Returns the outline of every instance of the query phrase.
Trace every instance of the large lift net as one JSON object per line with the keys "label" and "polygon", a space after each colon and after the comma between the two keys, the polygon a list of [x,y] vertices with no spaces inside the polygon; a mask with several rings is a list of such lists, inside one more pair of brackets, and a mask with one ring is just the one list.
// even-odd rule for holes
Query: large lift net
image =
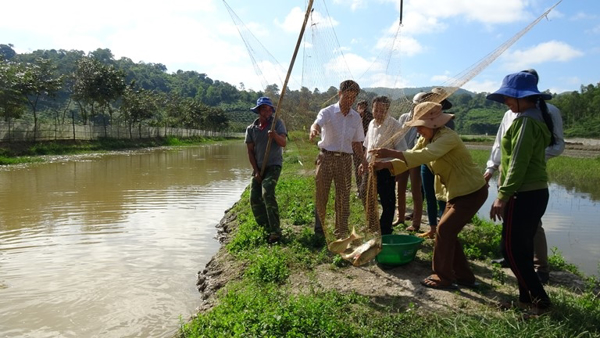
{"label": "large lift net", "polygon": [[[327,105],[337,102],[338,86],[344,80],[353,79],[360,84],[362,79],[375,77],[388,88],[401,88],[402,65],[401,55],[405,41],[402,32],[402,15],[403,1],[399,1],[400,16],[389,21],[396,20],[396,31],[380,39],[384,45],[377,56],[364,74],[353,74],[348,62],[355,55],[344,53],[335,30],[343,19],[334,13],[330,13],[325,0],[311,0],[306,3],[306,15],[296,49],[300,51],[298,60],[302,60],[302,64],[297,65],[295,73],[291,72],[295,58],[295,54],[289,67],[282,66],[270,53],[268,49],[258,40],[229,6],[224,2],[244,42],[257,75],[261,80],[265,93],[278,102],[276,118],[283,118],[289,130],[304,130],[308,139],[308,129],[314,120],[318,111]],[[365,185],[366,193],[363,221],[349,225],[351,232],[342,238],[337,238],[334,234],[335,215],[333,211],[333,197],[318,199],[329,205],[317,205],[318,215],[325,233],[329,249],[357,266],[367,263],[377,255],[381,249],[381,233],[379,224],[380,210],[378,202],[376,176],[371,172]],[[447,98],[486,68],[505,51],[553,10],[561,0],[504,43],[461,73],[441,84],[433,84],[442,89],[431,101],[440,102]],[[412,99],[402,93],[397,97],[393,97],[388,114],[395,118],[413,109]],[[392,147],[396,138],[404,137],[409,128],[404,127],[387,140],[381,140],[377,147]],[[299,92],[294,91],[295,105],[288,104],[285,97],[289,79],[290,86],[300,87]],[[304,158],[303,162],[309,172],[314,169],[312,160]],[[308,97],[319,97],[316,103]],[[280,88],[282,92],[271,92],[275,88]],[[352,24],[369,24],[364,22]]]}

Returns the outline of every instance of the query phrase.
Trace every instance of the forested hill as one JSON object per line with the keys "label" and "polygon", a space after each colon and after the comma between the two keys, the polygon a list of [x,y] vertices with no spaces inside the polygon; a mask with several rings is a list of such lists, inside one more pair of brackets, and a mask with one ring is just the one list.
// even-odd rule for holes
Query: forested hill
{"label": "forested hill", "polygon": [[[10,44],[0,44],[0,116],[5,123],[24,122],[36,124],[42,123],[122,125],[132,128],[136,126],[179,127],[209,130],[228,130],[241,131],[257,116],[249,111],[259,96],[270,96],[276,103],[280,92],[278,85],[270,85],[262,91],[245,90],[242,78],[237,87],[226,82],[210,78],[207,73],[179,70],[170,73],[165,66],[159,63],[134,62],[125,56],[117,60],[109,49],[100,49],[87,53],[75,50],[37,50],[30,53],[16,53]],[[600,137],[600,84],[581,85],[580,91],[555,95],[551,102],[562,110],[566,136]],[[485,93],[473,93],[460,89],[449,98],[453,104],[452,112],[456,114],[457,132],[464,134],[494,134],[507,107],[485,99]],[[335,86],[321,91],[304,87],[298,90],[288,90],[279,110],[290,131],[306,128],[311,124],[322,105],[337,94]],[[410,98],[417,92],[431,89],[427,88],[365,88],[358,98],[370,100],[377,95],[387,95],[396,100],[403,96]]]}

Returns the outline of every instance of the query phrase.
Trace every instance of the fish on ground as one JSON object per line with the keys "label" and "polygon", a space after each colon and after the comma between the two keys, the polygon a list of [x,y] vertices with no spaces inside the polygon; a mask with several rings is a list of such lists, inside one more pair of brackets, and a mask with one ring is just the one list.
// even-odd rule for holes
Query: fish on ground
{"label": "fish on ground", "polygon": [[354,240],[362,238],[362,236],[358,235],[355,230],[355,228],[354,227],[350,236],[344,239],[339,239],[328,244],[328,249],[332,252],[337,253],[341,253],[347,250],[349,246]]}
{"label": "fish on ground", "polygon": [[369,261],[375,257],[379,253],[381,249],[381,242],[378,238],[374,238],[359,246],[352,252],[348,254],[341,254],[342,258],[351,261],[354,266],[358,266],[363,264]]}

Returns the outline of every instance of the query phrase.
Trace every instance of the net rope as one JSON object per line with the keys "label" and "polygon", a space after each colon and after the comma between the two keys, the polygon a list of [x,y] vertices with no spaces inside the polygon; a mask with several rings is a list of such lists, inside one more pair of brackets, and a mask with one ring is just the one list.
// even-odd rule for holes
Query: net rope
{"label": "net rope", "polygon": [[[320,109],[337,101],[338,87],[341,82],[348,79],[354,79],[347,61],[352,56],[344,54],[334,28],[339,24],[330,13],[325,0],[314,0],[307,27],[303,37],[301,79],[297,81],[293,74],[290,80],[300,89],[300,94],[320,95],[322,101],[319,106],[313,106],[307,103],[292,107],[284,101],[278,109],[289,130],[300,130],[307,131]],[[333,192],[328,196],[315,196],[317,213],[322,225],[329,250],[341,256],[356,266],[362,265],[372,260],[381,250],[381,232],[379,222],[380,213],[377,192],[377,180],[370,162],[365,186],[364,217],[359,221],[349,225],[349,233],[334,234],[336,220],[349,217],[350,210],[343,210],[343,214],[337,216],[333,211]],[[256,72],[260,78],[264,90],[273,84],[282,85],[286,71],[244,24],[227,3],[223,0],[232,18],[245,45]],[[356,80],[360,85],[360,80],[372,74],[383,74],[383,81],[387,87],[400,89],[402,44],[402,14],[401,12],[396,31],[385,38],[387,42],[364,73]],[[429,97],[428,101],[440,103],[451,95],[481,72],[553,10],[563,0],[559,1],[528,25],[490,53],[468,68],[438,86],[442,89],[441,94]],[[393,99],[388,112],[390,116],[397,118],[402,114],[412,112],[413,102],[402,91],[399,98]],[[392,137],[379,141],[378,148],[391,148],[396,139],[404,137],[410,128],[402,127]],[[301,153],[298,159],[308,173],[314,170],[314,162]],[[329,182],[334,173],[325,173],[325,177]],[[277,97],[277,93],[265,93],[273,96]],[[307,138],[296,142],[308,142]]]}

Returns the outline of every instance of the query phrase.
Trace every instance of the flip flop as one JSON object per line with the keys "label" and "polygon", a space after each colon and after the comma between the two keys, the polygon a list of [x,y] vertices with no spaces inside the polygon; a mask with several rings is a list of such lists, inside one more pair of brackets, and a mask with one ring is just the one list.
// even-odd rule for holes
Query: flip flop
{"label": "flip flop", "polygon": [[448,284],[442,284],[442,282],[438,280],[428,277],[419,282],[421,283],[420,284],[426,287],[435,289],[446,290],[456,290],[457,286],[456,285],[452,283]]}
{"label": "flip flop", "polygon": [[272,233],[268,236],[267,241],[268,244],[273,244],[279,242],[281,239],[281,235],[278,233]]}
{"label": "flip flop", "polygon": [[411,225],[411,226],[408,227],[404,230],[411,232],[415,232],[419,231],[420,228],[419,227],[415,227]]}
{"label": "flip flop", "polygon": [[434,239],[435,237],[435,233],[427,232],[428,233],[417,234],[417,238],[418,237],[426,239]]}

